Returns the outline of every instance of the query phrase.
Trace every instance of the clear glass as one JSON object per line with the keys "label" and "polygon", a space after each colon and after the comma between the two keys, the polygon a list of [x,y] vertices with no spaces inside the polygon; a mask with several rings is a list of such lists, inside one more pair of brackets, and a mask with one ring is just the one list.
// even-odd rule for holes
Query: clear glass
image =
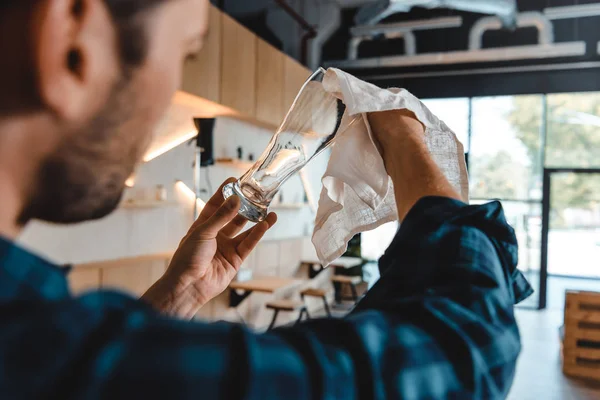
{"label": "clear glass", "polygon": [[443,99],[426,99],[421,101],[430,109],[430,111],[434,114],[441,120],[445,122],[448,127],[453,130],[457,137],[463,145],[465,153],[470,153],[468,136],[469,128],[469,98],[445,98]]}
{"label": "clear glass", "polygon": [[471,145],[469,157],[470,187],[472,199],[483,199],[498,198],[504,200],[542,200],[542,155],[541,151],[543,96],[511,96],[480,98],[473,98],[472,130]]}
{"label": "clear glass", "polygon": [[225,199],[235,194],[241,198],[240,214],[252,222],[260,222],[266,218],[269,205],[283,184],[317,155],[334,143],[336,137],[358,120],[360,116],[348,117],[345,113],[346,107],[342,102],[324,89],[322,82],[326,71],[320,67],[304,84],[287,115],[265,151],[252,168],[237,181],[224,187],[223,192]]}
{"label": "clear glass", "polygon": [[595,92],[591,93],[569,93],[548,95],[548,128],[546,150],[546,167],[565,167],[596,168],[600,167],[600,93]]}

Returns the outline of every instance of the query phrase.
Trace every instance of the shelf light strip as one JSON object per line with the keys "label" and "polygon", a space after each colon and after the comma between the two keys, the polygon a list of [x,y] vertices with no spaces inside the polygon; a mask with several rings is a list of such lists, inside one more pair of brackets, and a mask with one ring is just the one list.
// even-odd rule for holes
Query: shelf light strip
{"label": "shelf light strip", "polygon": [[197,205],[200,210],[204,208],[206,204],[202,199],[196,197],[196,196],[193,190],[182,181],[180,181],[180,180],[176,182],[176,187],[183,192],[186,196],[192,200],[196,199]]}
{"label": "shelf light strip", "polygon": [[152,151],[145,155],[144,162],[148,162],[156,158],[178,146],[193,138],[198,135],[198,131],[192,131],[177,138],[165,145],[156,150]]}

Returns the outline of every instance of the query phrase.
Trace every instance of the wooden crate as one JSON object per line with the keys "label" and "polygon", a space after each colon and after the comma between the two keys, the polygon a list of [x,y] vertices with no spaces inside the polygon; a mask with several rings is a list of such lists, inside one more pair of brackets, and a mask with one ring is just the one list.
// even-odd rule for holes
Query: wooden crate
{"label": "wooden crate", "polygon": [[572,291],[567,291],[565,305],[565,336],[563,346],[563,373],[569,376],[600,381],[600,293]]}

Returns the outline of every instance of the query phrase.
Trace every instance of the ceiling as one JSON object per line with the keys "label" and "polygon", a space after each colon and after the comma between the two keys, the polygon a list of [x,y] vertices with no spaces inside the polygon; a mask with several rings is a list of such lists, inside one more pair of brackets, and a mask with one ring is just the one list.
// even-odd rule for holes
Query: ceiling
{"label": "ceiling", "polygon": [[[559,47],[573,45],[567,56],[520,59],[484,62],[469,62],[470,58],[460,62],[405,65],[405,60],[397,66],[380,63],[368,68],[343,68],[362,78],[382,86],[406,86],[418,95],[430,97],[447,96],[454,92],[464,95],[575,91],[600,90],[600,59],[598,26],[600,17],[594,14],[563,18],[555,13],[550,21],[553,41]],[[386,0],[285,0],[317,30],[318,36],[310,42],[307,63],[310,67],[336,65],[336,61],[349,59],[349,47],[353,37],[351,30],[359,23],[369,22],[367,15],[377,15],[371,22],[389,24],[452,17],[461,18],[461,25],[450,29],[415,31],[413,37],[417,55],[425,54],[468,51],[473,27],[491,14],[499,16],[504,25],[510,25],[511,17],[503,14],[511,9],[512,0]],[[258,34],[293,57],[301,58],[301,41],[304,31],[271,0],[225,0],[225,10]],[[513,48],[521,46],[535,46],[539,43],[539,23],[517,29],[485,29],[481,35],[481,48]],[[358,59],[401,56],[405,55],[406,42],[402,35],[393,38],[364,41],[359,47]],[[518,12],[543,14],[547,10],[568,7],[600,7],[600,0],[516,0]],[[539,67],[562,66],[560,71],[539,71]],[[469,76],[469,71],[484,70],[476,76]],[[535,51],[546,51],[536,46]],[[538,69],[527,72],[531,66]],[[521,53],[528,55],[524,48]]]}

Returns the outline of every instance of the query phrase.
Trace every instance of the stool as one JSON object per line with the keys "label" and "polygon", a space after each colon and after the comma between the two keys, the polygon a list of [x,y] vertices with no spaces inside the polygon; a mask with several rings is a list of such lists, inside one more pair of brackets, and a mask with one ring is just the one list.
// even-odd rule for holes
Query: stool
{"label": "stool", "polygon": [[[314,297],[321,298],[323,301],[325,310],[328,317],[332,317],[329,306],[326,296],[326,291],[321,289],[309,288],[300,292],[301,298],[304,300],[305,297]],[[307,314],[308,316],[308,312],[307,310]]]}
{"label": "stool", "polygon": [[295,324],[297,324],[302,321],[305,314],[306,316],[306,320],[310,319],[306,306],[303,302],[301,302],[290,300],[277,300],[266,303],[266,307],[274,311],[273,318],[268,328],[270,331],[274,327],[278,315],[280,311],[292,312],[296,311],[300,311],[299,317]]}
{"label": "stool", "polygon": [[342,290],[344,285],[349,285],[352,295],[351,299],[356,303],[358,302],[359,298],[356,286],[362,282],[362,278],[358,276],[352,276],[334,275],[331,280],[335,284],[339,285],[340,289],[339,294],[339,298],[337,295],[335,299],[343,300],[341,293],[341,288]]}

